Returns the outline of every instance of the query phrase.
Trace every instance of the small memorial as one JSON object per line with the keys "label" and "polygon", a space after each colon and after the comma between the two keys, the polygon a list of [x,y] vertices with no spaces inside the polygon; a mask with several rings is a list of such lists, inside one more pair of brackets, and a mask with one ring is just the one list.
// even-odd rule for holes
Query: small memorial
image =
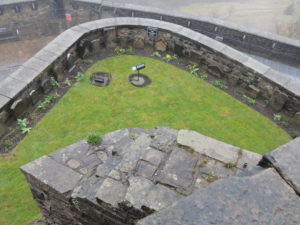
{"label": "small memorial", "polygon": [[132,67],[132,71],[138,73],[132,74],[129,77],[129,81],[133,86],[138,87],[144,87],[148,86],[151,82],[150,78],[147,76],[143,74],[140,74],[140,70],[144,69],[146,67],[145,64],[139,64],[136,66]]}
{"label": "small memorial", "polygon": [[108,86],[112,78],[111,74],[100,72],[96,72],[98,73],[94,73],[91,77],[91,83],[96,86],[102,86],[100,87]]}

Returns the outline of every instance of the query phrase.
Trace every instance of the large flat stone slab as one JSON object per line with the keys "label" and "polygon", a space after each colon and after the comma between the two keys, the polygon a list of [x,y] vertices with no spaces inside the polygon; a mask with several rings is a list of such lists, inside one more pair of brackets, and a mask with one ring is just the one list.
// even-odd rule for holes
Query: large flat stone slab
{"label": "large flat stone slab", "polygon": [[82,177],[80,174],[75,172],[71,169],[58,163],[49,157],[48,156],[44,156],[32,162],[21,167],[22,172],[27,176],[31,176],[40,182],[47,185],[51,187],[59,193],[63,194],[72,190],[73,190]]}
{"label": "large flat stone slab", "polygon": [[177,137],[177,143],[180,145],[188,147],[201,154],[204,154],[210,157],[223,162],[228,163],[233,163],[237,162],[239,155],[240,148],[221,142],[193,131],[189,130],[180,130]]}
{"label": "large flat stone slab", "polygon": [[300,211],[300,199],[289,185],[272,169],[267,169],[251,177],[235,178],[231,178],[216,182],[204,189],[200,189],[190,196],[179,201],[173,206],[153,214],[138,222],[137,225],[207,225],[211,224],[226,225],[237,224],[276,225],[280,224],[291,225],[299,224],[300,218],[299,209]]}
{"label": "large flat stone slab", "polygon": [[269,153],[265,155],[264,159],[265,158],[269,159],[269,160],[273,167],[277,170],[287,183],[289,183],[298,194],[300,195],[300,162],[299,164],[300,156],[300,138],[297,138],[284,145],[283,145]]}

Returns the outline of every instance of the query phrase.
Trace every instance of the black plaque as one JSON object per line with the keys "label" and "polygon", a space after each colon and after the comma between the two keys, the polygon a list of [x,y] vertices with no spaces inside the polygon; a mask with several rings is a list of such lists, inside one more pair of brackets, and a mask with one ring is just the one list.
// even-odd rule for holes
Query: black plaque
{"label": "black plaque", "polygon": [[158,33],[158,28],[154,27],[148,27],[147,30],[148,36],[149,38],[153,38],[157,37]]}

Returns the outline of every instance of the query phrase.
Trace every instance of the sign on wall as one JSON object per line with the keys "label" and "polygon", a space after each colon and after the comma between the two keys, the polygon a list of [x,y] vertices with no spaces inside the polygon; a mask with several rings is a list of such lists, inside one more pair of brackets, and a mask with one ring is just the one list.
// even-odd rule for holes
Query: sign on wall
{"label": "sign on wall", "polygon": [[67,21],[72,21],[72,17],[71,14],[67,13],[66,15],[65,13],[65,17]]}
{"label": "sign on wall", "polygon": [[153,38],[157,37],[158,33],[158,28],[154,27],[148,27],[147,30],[148,36],[149,38]]}

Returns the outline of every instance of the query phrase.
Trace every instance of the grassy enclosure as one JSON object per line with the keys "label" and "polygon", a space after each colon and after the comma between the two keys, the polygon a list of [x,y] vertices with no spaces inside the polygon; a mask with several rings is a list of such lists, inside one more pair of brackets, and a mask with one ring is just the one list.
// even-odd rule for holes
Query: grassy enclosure
{"label": "grassy enclosure", "polygon": [[[11,153],[6,155],[0,155],[0,207],[1,211],[0,224],[7,225],[27,224],[40,217],[39,211],[31,196],[30,190],[23,176],[19,170],[19,167],[41,156],[85,138],[92,133],[105,133],[122,128],[137,127],[148,129],[157,126],[166,126],[177,129],[189,129],[197,131],[203,134],[236,146],[263,154],[290,140],[290,136],[271,121],[212,85],[172,65],[149,58],[122,55],[103,60],[93,65],[85,74],[84,80],[77,82],[50,112],[43,118]],[[141,72],[152,79],[152,84],[145,88],[137,88],[128,83],[128,77],[131,73],[131,67],[140,63],[146,63],[146,68]],[[112,74],[112,81],[108,87],[91,86],[89,77],[95,72],[106,72]]]}

